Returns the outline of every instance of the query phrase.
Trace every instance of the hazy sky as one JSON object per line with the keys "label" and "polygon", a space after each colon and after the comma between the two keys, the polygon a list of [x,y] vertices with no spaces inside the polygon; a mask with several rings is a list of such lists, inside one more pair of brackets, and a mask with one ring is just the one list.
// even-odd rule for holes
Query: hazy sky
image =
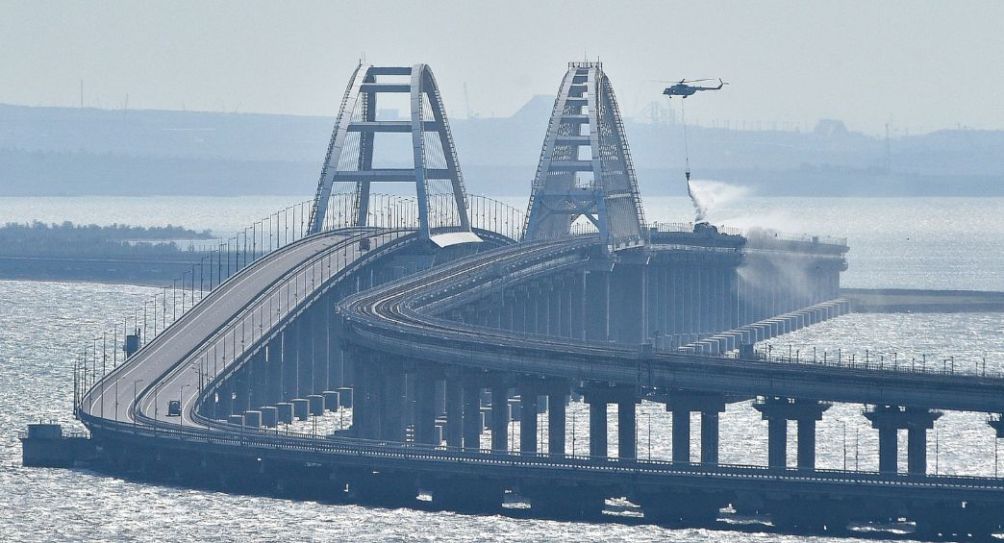
{"label": "hazy sky", "polygon": [[723,93],[688,100],[688,117],[710,123],[711,119],[811,123],[822,117],[843,118],[852,128],[877,133],[889,121],[895,130],[923,131],[956,125],[1004,130],[1004,2],[761,2],[473,1],[439,2],[361,0],[352,2],[61,2],[0,0],[0,103],[76,106],[82,79],[85,105],[119,109],[128,93],[129,108],[150,108],[333,115],[352,69],[362,54],[373,64],[429,63],[437,75],[451,116],[465,116],[464,82],[468,89],[471,109],[483,116],[508,115],[534,94],[554,94],[569,60],[600,57],[627,114],[637,114],[649,101],[661,99],[659,79],[721,76],[732,83]]}

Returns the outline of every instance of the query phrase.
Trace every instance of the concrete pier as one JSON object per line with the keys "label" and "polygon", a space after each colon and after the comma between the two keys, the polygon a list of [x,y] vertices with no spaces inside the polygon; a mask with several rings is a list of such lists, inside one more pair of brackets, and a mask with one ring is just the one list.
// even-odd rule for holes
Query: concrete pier
{"label": "concrete pier", "polygon": [[276,406],[263,406],[258,409],[261,413],[261,422],[264,427],[269,428],[273,428],[277,426],[278,418]]}
{"label": "concrete pier", "polygon": [[336,412],[340,407],[340,393],[336,391],[332,391],[323,391],[322,393],[324,404],[325,409],[331,412]]}
{"label": "concrete pier", "polygon": [[292,423],[294,416],[293,404],[288,402],[280,402],[275,405],[277,416],[277,423],[289,424]]}
{"label": "concrete pier", "polygon": [[907,472],[911,474],[927,474],[927,431],[933,427],[934,422],[941,416],[940,412],[927,409],[895,406],[877,406],[865,411],[865,416],[879,432],[879,471],[887,473],[896,473],[898,469],[897,433],[902,429],[907,430]]}
{"label": "concrete pier", "polygon": [[774,468],[785,468],[787,464],[787,421],[797,421],[797,465],[799,469],[811,470],[815,469],[816,422],[822,419],[822,415],[830,406],[830,404],[809,400],[773,397],[758,399],[754,406],[768,423],[768,466]]}
{"label": "concrete pier", "polygon": [[315,394],[307,395],[307,399],[309,408],[309,414],[315,416],[322,416],[325,411],[325,401],[324,396]]}
{"label": "concrete pier", "polygon": [[701,443],[700,460],[702,464],[717,464],[719,452],[719,413],[725,411],[725,401],[723,395],[693,391],[680,390],[671,392],[665,410],[672,412],[672,458],[674,462],[687,463],[691,461],[690,443],[691,439],[691,413],[700,412],[701,428]]}
{"label": "concrete pier", "polygon": [[296,419],[302,421],[308,420],[310,413],[309,399],[298,398],[292,400],[293,414]]}

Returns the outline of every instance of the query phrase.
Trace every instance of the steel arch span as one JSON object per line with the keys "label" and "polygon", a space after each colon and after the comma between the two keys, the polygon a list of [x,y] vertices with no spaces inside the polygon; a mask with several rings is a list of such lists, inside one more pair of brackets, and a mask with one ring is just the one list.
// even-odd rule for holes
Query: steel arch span
{"label": "steel arch span", "polygon": [[[344,94],[323,165],[311,214],[310,231],[317,234],[327,226],[367,226],[369,216],[372,183],[414,183],[417,198],[419,237],[433,240],[442,245],[479,239],[471,231],[464,184],[454,143],[439,90],[431,69],[425,64],[401,67],[375,66],[360,63],[353,74]],[[411,134],[412,168],[374,167],[374,151],[378,140],[376,134]],[[379,96],[393,93],[408,94],[411,116],[406,120],[378,120],[377,109]],[[352,208],[333,213],[329,206],[333,192],[353,193]]]}
{"label": "steel arch span", "polygon": [[610,251],[643,244],[642,227],[644,223],[636,176],[619,109],[612,87],[599,62],[570,62],[554,104],[534,181],[523,239],[531,241],[549,239],[568,235],[572,225],[579,217],[585,217],[598,231]]}

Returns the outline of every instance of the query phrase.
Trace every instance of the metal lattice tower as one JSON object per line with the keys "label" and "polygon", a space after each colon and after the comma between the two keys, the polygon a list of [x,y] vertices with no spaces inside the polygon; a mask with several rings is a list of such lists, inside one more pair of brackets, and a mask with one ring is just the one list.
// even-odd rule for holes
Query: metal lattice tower
{"label": "metal lattice tower", "polygon": [[547,239],[569,235],[572,224],[580,217],[585,217],[594,225],[611,251],[643,244],[642,229],[644,222],[637,185],[637,181],[619,109],[611,85],[599,62],[571,62],[563,80],[553,108],[532,190],[523,240]]}
{"label": "metal lattice tower", "polygon": [[[356,69],[345,92],[319,180],[310,222],[310,233],[323,230],[329,200],[333,193],[352,192],[354,202],[350,224],[362,226],[367,224],[372,183],[415,183],[418,205],[419,235],[441,245],[479,240],[471,231],[463,180],[454,144],[437,84],[430,68],[423,63],[408,67],[382,67],[360,64]],[[414,165],[410,168],[374,168],[374,150],[378,133],[410,133]],[[410,97],[410,120],[377,120],[377,98],[384,93],[408,93]]]}

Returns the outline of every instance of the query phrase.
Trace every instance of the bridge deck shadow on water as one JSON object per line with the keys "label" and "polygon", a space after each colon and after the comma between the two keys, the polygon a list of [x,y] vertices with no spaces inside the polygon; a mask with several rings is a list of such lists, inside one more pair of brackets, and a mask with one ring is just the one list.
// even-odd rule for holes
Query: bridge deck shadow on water
{"label": "bridge deck shadow on water", "polygon": [[[226,488],[369,503],[572,519],[609,520],[608,499],[626,499],[645,522],[673,525],[723,526],[719,516],[764,516],[777,530],[848,535],[850,525],[910,527],[912,537],[988,537],[1004,522],[1004,479],[930,475],[927,466],[927,432],[944,409],[1004,413],[1004,379],[979,375],[895,371],[887,366],[847,366],[763,356],[753,344],[847,312],[838,284],[847,248],[845,241],[746,233],[705,225],[645,225],[639,210],[634,172],[612,90],[598,63],[572,63],[555,104],[528,217],[494,200],[466,195],[436,85],[427,67],[360,67],[347,90],[312,211],[258,222],[219,249],[214,259],[132,319],[82,352],[74,370],[76,414],[92,433],[97,463],[110,469]],[[833,402],[860,403],[879,436],[879,472],[823,470],[816,468],[815,425]],[[768,426],[768,466],[719,463],[719,415],[730,404],[751,399]],[[672,420],[672,456],[665,460],[638,458],[637,404],[642,401],[663,403]],[[371,135],[380,132],[412,132],[418,166],[413,171],[373,168]],[[373,93],[410,92],[413,106],[411,121],[382,121],[371,116]],[[588,410],[588,451],[568,450],[567,417],[572,402]],[[416,198],[373,194],[369,184],[384,181],[416,183]],[[349,416],[334,432],[292,432],[333,412]],[[691,461],[691,414],[700,414],[699,462]],[[787,465],[788,422],[796,425],[797,464]],[[907,467],[897,466],[898,430],[907,431]],[[578,160],[579,147],[591,149],[594,160]],[[616,452],[608,450],[609,430],[617,432]],[[616,405],[616,425],[607,422],[609,404]]]}

